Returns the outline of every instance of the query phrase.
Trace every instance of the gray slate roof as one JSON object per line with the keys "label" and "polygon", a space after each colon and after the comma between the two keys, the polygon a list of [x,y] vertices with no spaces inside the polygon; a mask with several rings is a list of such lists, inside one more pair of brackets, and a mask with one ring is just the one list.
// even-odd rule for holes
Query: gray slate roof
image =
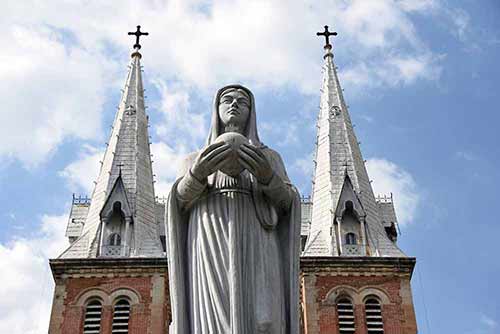
{"label": "gray slate roof", "polygon": [[138,52],[134,52],[129,68],[130,68],[119,107],[115,117],[108,145],[103,158],[99,175],[91,198],[91,202],[81,235],[60,257],[65,258],[79,258],[96,257],[101,222],[100,214],[114,184],[120,174],[133,212],[134,236],[133,234],[135,249],[131,250],[131,257],[147,257],[162,256],[163,253],[158,233],[158,223],[156,217],[156,213],[152,166],[148,132],[148,119],[145,112],[144,97],[140,60],[141,56]]}
{"label": "gray slate roof", "polygon": [[379,207],[375,199],[358,142],[352,125],[347,106],[345,102],[330,48],[325,48],[326,52],[324,57],[323,80],[320,102],[320,110],[317,122],[317,132],[315,165],[313,181],[311,223],[309,236],[303,256],[337,256],[336,238],[331,231],[345,178],[347,174],[352,183],[354,190],[359,198],[366,213],[367,241],[373,256],[383,256],[400,257],[405,255],[387,236],[379,215]]}

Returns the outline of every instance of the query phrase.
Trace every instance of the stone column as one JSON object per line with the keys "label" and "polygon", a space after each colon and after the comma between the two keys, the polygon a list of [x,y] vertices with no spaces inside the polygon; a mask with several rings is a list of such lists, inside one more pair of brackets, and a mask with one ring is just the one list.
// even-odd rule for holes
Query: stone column
{"label": "stone column", "polygon": [[132,218],[133,217],[128,216],[126,217],[125,218],[125,231],[123,241],[124,239],[121,255],[124,256],[128,256],[129,254],[128,249],[130,237],[129,235],[130,231],[130,226]]}
{"label": "stone column", "polygon": [[106,237],[105,234],[106,229],[105,229],[108,219],[107,217],[102,217],[101,220],[101,225],[100,240],[99,245],[100,243],[99,250],[99,255],[103,255],[103,249],[105,237]]}
{"label": "stone column", "polygon": [[339,255],[341,255],[343,251],[342,248],[342,240],[341,225],[341,221],[342,221],[341,217],[336,216],[335,218],[337,223],[337,237],[338,249]]}
{"label": "stone column", "polygon": [[366,248],[367,250],[366,234],[365,223],[365,217],[363,216],[364,217],[360,217],[361,236],[361,252],[363,255],[367,255]]}

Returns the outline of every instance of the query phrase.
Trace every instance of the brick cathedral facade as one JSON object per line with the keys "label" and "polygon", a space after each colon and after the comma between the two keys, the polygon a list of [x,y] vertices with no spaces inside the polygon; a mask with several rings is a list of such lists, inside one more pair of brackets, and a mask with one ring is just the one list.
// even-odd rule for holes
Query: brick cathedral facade
{"label": "brick cathedral facade", "polygon": [[[148,118],[145,111],[140,48],[135,45],[125,86],[92,198],[73,198],[66,234],[71,244],[57,259],[50,260],[55,286],[49,330],[49,334],[153,334],[168,333],[171,312],[165,239],[165,205],[155,197],[148,131]],[[323,81],[317,127],[316,150],[312,195],[302,200],[302,248],[300,282],[301,331],[305,334],[384,334],[417,334],[417,329],[410,282],[416,259],[404,254],[397,245],[397,221],[392,198],[374,196],[333,61],[332,47],[328,40],[325,46]],[[331,36],[327,29],[323,35]]]}

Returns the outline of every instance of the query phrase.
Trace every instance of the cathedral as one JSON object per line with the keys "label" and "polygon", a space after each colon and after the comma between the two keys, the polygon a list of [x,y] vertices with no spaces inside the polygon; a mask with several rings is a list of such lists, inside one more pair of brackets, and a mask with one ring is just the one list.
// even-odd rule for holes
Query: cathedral
{"label": "cathedral", "polygon": [[[139,37],[144,34],[137,28],[136,39],[121,99],[91,198],[73,196],[66,232],[70,246],[49,262],[55,285],[49,329],[49,334],[116,334],[120,333],[147,334],[168,333],[171,320],[168,262],[165,227],[166,204],[155,196],[148,127],[149,120],[145,110]],[[405,254],[397,245],[398,227],[392,196],[378,197],[374,195],[338,77],[329,37],[335,34],[326,30],[318,35],[325,37],[323,76],[317,130],[311,197],[301,198],[301,229],[300,294],[301,334],[327,333],[332,334],[417,334],[417,327],[410,283],[416,259]]]}

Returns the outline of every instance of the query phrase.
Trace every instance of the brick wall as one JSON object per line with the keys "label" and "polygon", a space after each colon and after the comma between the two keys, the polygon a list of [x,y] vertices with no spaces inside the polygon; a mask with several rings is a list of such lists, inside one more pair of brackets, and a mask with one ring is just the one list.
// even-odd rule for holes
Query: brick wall
{"label": "brick wall", "polygon": [[167,333],[170,320],[167,267],[165,261],[150,261],[138,258],[135,263],[131,258],[125,261],[115,260],[87,259],[79,261],[73,261],[63,260],[51,261],[51,266],[56,283],[51,319],[49,329],[49,334],[83,334],[83,327],[86,303],[91,298],[97,298],[102,301],[101,334],[111,334],[113,311],[113,304],[118,297],[125,296],[130,302],[130,307],[129,334],[144,334]]}
{"label": "brick wall", "polygon": [[328,260],[324,260],[320,263],[302,263],[303,270],[301,275],[303,314],[305,324],[304,334],[316,334],[323,333],[334,334],[338,333],[338,320],[335,302],[339,297],[346,296],[352,301],[354,308],[356,334],[363,334],[367,333],[364,302],[368,296],[375,296],[381,303],[383,321],[385,334],[417,334],[417,328],[412,298],[410,282],[412,266],[401,266],[400,262],[391,263],[387,260],[383,265],[372,263],[378,261],[365,259],[357,259],[355,263],[349,260],[330,259],[331,263],[327,264]]}
{"label": "brick wall", "polygon": [[[167,267],[166,259],[95,259],[69,260],[51,260],[51,267],[56,283],[49,332],[51,334],[82,334],[85,311],[85,301],[94,294],[104,301],[101,325],[101,334],[111,334],[112,310],[113,299],[123,291],[129,291],[137,296],[137,301],[132,303],[129,326],[129,334],[153,334],[168,333],[168,325],[171,319],[170,314]],[[353,302],[357,334],[366,334],[364,301],[367,296],[376,295],[381,302],[385,334],[417,334],[417,328],[413,305],[410,281],[415,259],[381,258],[337,258],[302,258],[301,263],[301,296],[304,334],[338,334],[338,321],[335,302],[340,295],[348,295]]]}

